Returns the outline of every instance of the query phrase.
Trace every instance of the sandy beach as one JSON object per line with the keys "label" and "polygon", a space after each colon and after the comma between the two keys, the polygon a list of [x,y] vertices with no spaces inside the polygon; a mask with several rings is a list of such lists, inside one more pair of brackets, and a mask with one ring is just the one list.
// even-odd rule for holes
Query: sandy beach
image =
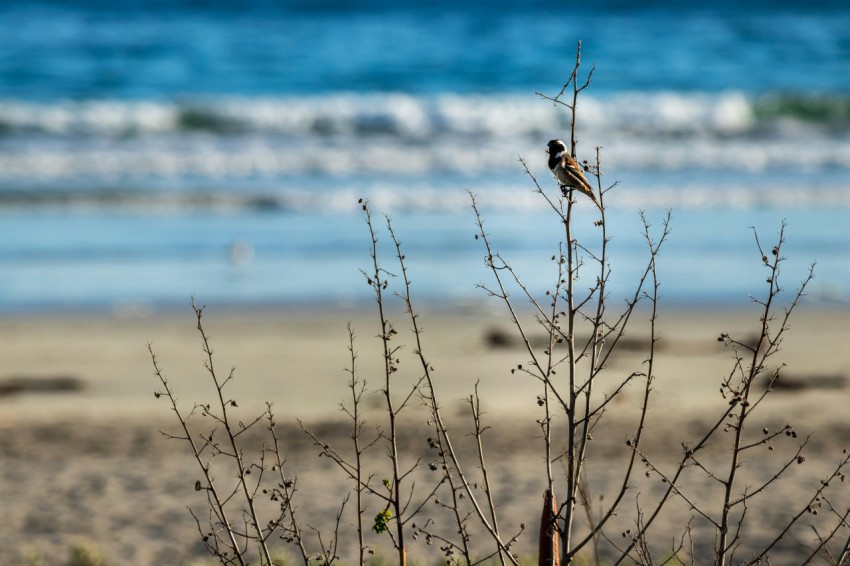
{"label": "sandy beach", "polygon": [[[504,540],[520,566],[537,565],[545,491],[557,501],[570,566],[611,565],[850,564],[850,191],[850,13],[845,2],[596,2],[552,10],[549,2],[428,1],[34,1],[0,5],[0,566],[209,566],[219,562],[206,546],[235,531],[271,530],[268,557],[251,548],[249,564],[354,566],[367,545],[371,566],[506,566]],[[779,318],[799,284],[805,289],[777,354],[766,359],[757,297],[771,296]],[[546,333],[549,314],[553,293],[584,305],[561,342]],[[608,332],[633,297],[642,301],[614,350]],[[398,293],[409,290],[420,315],[421,346]],[[375,290],[382,291],[393,333],[381,328]],[[189,296],[206,305],[201,337]],[[737,387],[750,365],[764,369],[757,379]],[[226,518],[217,517],[209,498],[226,500]],[[660,301],[656,332],[648,308],[654,297]],[[576,345],[605,359],[570,355]],[[406,549],[410,561],[398,560],[393,545]],[[380,335],[393,337],[387,356]]]}
{"label": "sandy beach", "polygon": [[[201,473],[182,442],[163,438],[159,430],[176,432],[176,423],[155,377],[146,344],[151,343],[183,409],[213,399],[214,392],[202,364],[204,357],[191,309],[176,313],[5,316],[0,322],[0,496],[6,520],[0,534],[1,564],[15,564],[38,555],[48,564],[65,562],[72,544],[85,543],[99,550],[111,564],[185,564],[206,558],[187,505],[204,512],[205,499],[192,488]],[[237,368],[230,393],[247,419],[272,401],[291,473],[298,476],[296,502],[305,524],[328,530],[350,485],[299,429],[296,420],[344,448],[350,433],[338,403],[349,398],[346,368],[351,365],[346,324],[350,320],[356,336],[357,374],[370,385],[364,400],[370,426],[382,425],[380,386],[382,379],[376,312],[360,309],[223,311],[210,307],[203,318],[219,373]],[[463,447],[470,426],[468,398],[478,381],[488,431],[486,440],[503,529],[512,532],[522,523],[530,525],[515,547],[521,555],[532,556],[545,478],[540,436],[539,383],[510,369],[529,361],[503,313],[494,305],[456,312],[422,309],[424,350],[435,370],[437,395]],[[795,466],[769,496],[776,504],[763,511],[754,506],[752,520],[764,532],[791,514],[850,443],[847,378],[850,374],[850,311],[800,308],[775,362],[785,362],[783,386],[765,401],[754,430],[792,425],[801,439],[809,435],[806,466]],[[721,331],[744,338],[758,333],[758,313],[754,308],[723,312],[662,309],[646,452],[663,463],[679,455],[681,442],[694,438],[727,404],[717,390],[732,366],[731,353],[716,340]],[[596,496],[609,492],[618,480],[624,439],[640,404],[643,387],[635,383],[612,403],[591,458],[589,473]],[[638,313],[623,349],[609,363],[610,386],[642,366],[648,335],[647,315]],[[401,448],[406,461],[427,457],[427,416],[416,401],[401,417],[406,436]],[[399,309],[389,314],[399,331],[398,395],[419,375],[407,320]],[[641,471],[624,505],[623,522],[628,525],[637,496],[650,498],[655,488]],[[665,542],[679,532],[689,516],[686,508],[673,513],[652,532]],[[436,562],[441,553],[421,540],[412,543],[410,556],[424,563]],[[348,529],[354,518],[344,515],[339,554],[349,558],[355,539]],[[793,445],[778,443],[776,452],[786,457],[794,453]],[[386,465],[383,449],[375,449],[375,466]],[[770,469],[771,460],[758,457],[752,467]],[[372,533],[374,548],[388,557],[389,551]],[[479,472],[469,452],[471,473]],[[719,443],[713,453],[726,454]]]}

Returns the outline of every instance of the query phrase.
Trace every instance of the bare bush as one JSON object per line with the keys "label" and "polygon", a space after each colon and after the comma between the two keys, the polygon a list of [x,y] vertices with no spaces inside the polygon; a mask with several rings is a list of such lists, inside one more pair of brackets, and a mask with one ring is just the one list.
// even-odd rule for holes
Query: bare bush
{"label": "bare bush", "polygon": [[[676,455],[654,453],[645,445],[649,422],[672,409],[653,406],[658,342],[659,287],[657,264],[672,227],[669,211],[656,226],[641,212],[646,260],[628,296],[614,301],[607,289],[613,273],[609,258],[610,237],[605,208],[606,196],[618,185],[603,182],[602,148],[596,147],[592,162],[584,161],[584,171],[594,182],[596,241],[578,242],[573,224],[590,221],[568,185],[554,194],[534,177],[525,159],[520,163],[564,233],[551,258],[552,285],[544,290],[528,288],[521,275],[495,247],[475,195],[470,193],[477,238],[482,245],[488,281],[478,286],[503,308],[527,360],[510,369],[520,387],[537,386],[539,450],[545,465],[543,512],[537,538],[539,564],[598,563],[767,563],[774,552],[786,552],[790,535],[807,538],[808,544],[791,552],[802,561],[844,564],[850,555],[850,507],[837,489],[850,457],[843,453],[828,477],[808,483],[810,498],[767,535],[750,525],[754,507],[775,505],[770,496],[782,475],[806,462],[806,442],[790,424],[774,427],[760,418],[781,375],[782,365],[771,366],[812,275],[812,270],[784,303],[780,281],[785,225],[768,251],[756,234],[757,260],[766,268],[766,293],[752,298],[760,310],[756,340],[750,341],[724,333],[718,338],[732,353],[731,371],[719,383],[718,413],[693,440],[681,442]],[[237,403],[224,392],[234,372],[223,378],[214,370],[212,349],[201,324],[203,309],[193,305],[216,401],[183,412],[151,349],[155,372],[179,422],[181,433],[166,435],[186,442],[203,475],[194,488],[206,493],[208,510],[203,519],[193,512],[200,536],[210,553],[223,563],[245,564],[254,555],[265,565],[273,562],[269,544],[274,538],[295,547],[303,562],[333,563],[339,559],[341,527],[355,532],[358,564],[369,562],[378,541],[390,540],[400,566],[406,564],[414,540],[435,546],[448,563],[472,565],[491,560],[519,565],[516,546],[529,529],[499,517],[498,492],[510,488],[495,481],[487,458],[490,429],[477,387],[469,394],[467,427],[457,432],[448,424],[413,297],[406,256],[390,217],[384,218],[395,267],[383,266],[377,228],[367,202],[360,202],[370,237],[370,267],[362,272],[375,297],[382,369],[377,390],[382,398],[382,423],[368,428],[363,415],[363,395],[373,389],[358,373],[354,330],[349,323],[348,401],[341,405],[350,425],[350,446],[338,446],[301,422],[321,456],[330,460],[349,483],[329,534],[311,528],[314,551],[310,552],[293,498],[295,479],[288,475],[271,408],[246,423],[232,416]],[[577,157],[576,124],[581,93],[590,86],[593,69],[582,79],[580,42],[573,69],[557,96],[539,96],[571,113],[570,153]],[[627,371],[609,368],[609,362],[637,323],[648,332],[642,365]],[[406,455],[400,448],[403,428],[415,429],[424,417],[426,457]],[[269,438],[253,460],[247,458],[241,435],[263,422]],[[611,407],[627,391],[637,390],[640,402],[630,421],[612,418]],[[389,314],[391,301],[402,307],[410,332],[405,343]],[[683,516],[678,532],[656,532],[660,516]],[[594,437],[623,435],[615,450],[601,450]],[[400,353],[405,344],[412,350],[415,366],[402,371]],[[613,471],[614,482],[599,482],[593,472],[603,467]],[[196,417],[209,426],[194,428]],[[804,518],[823,515],[806,526]],[[527,503],[537,508],[539,496]]]}

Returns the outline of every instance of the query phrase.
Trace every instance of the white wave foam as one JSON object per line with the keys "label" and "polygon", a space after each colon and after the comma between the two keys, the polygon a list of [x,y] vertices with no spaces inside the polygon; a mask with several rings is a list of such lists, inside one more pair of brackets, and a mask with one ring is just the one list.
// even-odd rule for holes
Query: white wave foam
{"label": "white wave foam", "polygon": [[[495,140],[472,143],[456,138],[428,144],[402,144],[382,138],[359,140],[357,144],[314,140],[302,143],[289,143],[274,139],[250,137],[230,139],[226,144],[205,135],[188,138],[145,141],[139,139],[86,142],[70,140],[64,142],[7,145],[0,154],[0,183],[35,181],[57,182],[77,178],[90,178],[115,182],[128,178],[159,178],[180,185],[184,178],[191,177],[209,182],[320,175],[350,180],[360,177],[397,176],[414,180],[418,177],[438,177],[446,174],[468,176],[472,182],[519,174],[518,155],[524,156],[534,174],[542,180],[551,177],[545,166],[544,145],[526,140]],[[742,139],[716,140],[700,138],[682,142],[677,140],[617,138],[603,145],[601,152],[604,171],[617,176],[629,171],[661,172],[666,171],[717,171],[721,176],[733,172],[812,172],[831,168],[843,170],[850,169],[850,141],[774,139],[757,142]],[[579,159],[589,159],[594,155],[581,145]]]}
{"label": "white wave foam", "polygon": [[[176,194],[173,201],[160,194],[152,197],[160,207],[216,206],[228,209],[263,205],[242,195],[247,190],[271,191],[270,202],[285,209],[328,209],[328,193],[366,188],[390,208],[455,210],[467,200],[463,189],[481,190],[482,198],[520,208],[540,206],[519,196],[528,183],[516,158],[522,156],[543,187],[553,182],[546,165],[545,142],[552,137],[567,135],[566,113],[530,96],[465,96],[413,97],[399,94],[341,95],[284,99],[227,99],[204,102],[94,102],[42,104],[0,102],[0,185],[0,200],[6,189],[64,191],[72,202],[102,206],[102,200],[85,197],[87,189],[105,187],[117,195],[112,202],[144,207],[155,201],[129,194],[141,187],[164,187]],[[807,204],[847,205],[850,135],[835,135],[803,123],[796,127],[784,118],[769,136],[758,134],[751,102],[739,93],[697,95],[661,94],[625,94],[607,99],[586,97],[581,106],[579,159],[593,160],[593,146],[600,144],[605,183],[629,177],[620,201],[636,206],[745,206]],[[229,187],[210,198],[194,199],[183,195],[197,187]],[[498,187],[508,183],[521,189],[501,192]],[[794,185],[811,189],[804,198]],[[808,175],[823,180],[814,189]],[[197,130],[206,123],[220,131]],[[181,121],[193,124],[190,129],[179,129]],[[646,191],[632,191],[634,185],[645,185]]]}
{"label": "white wave foam", "polygon": [[64,101],[52,104],[30,103],[18,101],[1,101],[0,106],[0,124],[13,131],[36,132],[60,135],[81,134],[107,136],[119,136],[131,133],[159,133],[173,131],[177,122],[177,109],[175,105],[150,102],[106,101],[88,102],[76,102]]}
{"label": "white wave foam", "polygon": [[[420,140],[435,136],[486,138],[500,137],[565,136],[569,118],[566,110],[530,95],[460,95],[414,96],[403,94],[332,94],[324,96],[264,98],[231,97],[182,101],[96,101],[37,103],[12,100],[0,101],[0,125],[10,132],[39,132],[54,135],[87,135],[111,137],[133,135],[151,135],[197,130],[223,134],[235,132],[302,137],[391,135],[403,139]],[[652,136],[710,135],[724,137],[750,132],[756,123],[755,101],[738,92],[712,94],[660,93],[626,93],[602,97],[584,96],[580,102],[579,126],[585,135],[601,136],[610,133]]]}
{"label": "white wave foam", "polygon": [[715,95],[699,94],[684,95],[680,93],[665,92],[656,94],[638,93],[623,94],[609,99],[590,99],[583,101],[580,111],[580,123],[588,123],[587,127],[594,131],[621,131],[643,136],[652,135],[715,134],[725,136],[746,132],[756,123],[752,104],[742,93],[732,92]]}

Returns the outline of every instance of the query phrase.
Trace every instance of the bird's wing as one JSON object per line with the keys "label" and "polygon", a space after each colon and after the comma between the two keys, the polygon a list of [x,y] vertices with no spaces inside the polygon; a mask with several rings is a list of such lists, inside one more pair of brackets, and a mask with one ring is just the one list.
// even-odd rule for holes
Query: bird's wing
{"label": "bird's wing", "polygon": [[564,155],[562,159],[562,168],[567,172],[578,182],[580,186],[592,192],[592,186],[585,176],[583,171],[574,160],[567,155]]}

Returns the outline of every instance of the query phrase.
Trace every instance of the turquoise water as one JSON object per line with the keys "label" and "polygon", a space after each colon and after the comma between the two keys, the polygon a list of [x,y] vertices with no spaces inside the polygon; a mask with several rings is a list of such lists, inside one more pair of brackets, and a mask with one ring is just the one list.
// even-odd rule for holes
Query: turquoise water
{"label": "turquoise water", "polygon": [[[674,230],[661,259],[662,295],[673,304],[741,304],[763,282],[750,225],[770,241],[786,218],[789,284],[804,277],[807,263],[819,262],[809,302],[846,304],[850,266],[850,12],[840,2],[797,3],[716,3],[704,8],[663,1],[645,9],[614,1],[552,13],[548,3],[432,2],[423,8],[379,0],[358,3],[314,2],[173,2],[133,1],[125,3],[68,0],[0,7],[0,311],[184,306],[193,292],[204,302],[231,305],[364,302],[370,298],[359,269],[368,265],[368,239],[356,199],[367,198],[376,214],[392,213],[408,254],[417,293],[432,303],[454,305],[484,297],[474,284],[487,279],[466,191],[476,192],[498,247],[540,290],[551,281],[548,260],[560,240],[559,226],[516,161],[521,155],[547,191],[557,192],[543,154],[548,139],[568,136],[569,116],[533,93],[557,93],[571,66],[577,39],[584,39],[584,71],[597,66],[579,109],[579,159],[591,159],[600,145],[605,185],[620,183],[607,197],[614,270],[612,293],[626,294],[643,256],[638,210],[659,221],[671,208]],[[584,244],[596,246],[595,212],[582,204],[575,227]]]}

